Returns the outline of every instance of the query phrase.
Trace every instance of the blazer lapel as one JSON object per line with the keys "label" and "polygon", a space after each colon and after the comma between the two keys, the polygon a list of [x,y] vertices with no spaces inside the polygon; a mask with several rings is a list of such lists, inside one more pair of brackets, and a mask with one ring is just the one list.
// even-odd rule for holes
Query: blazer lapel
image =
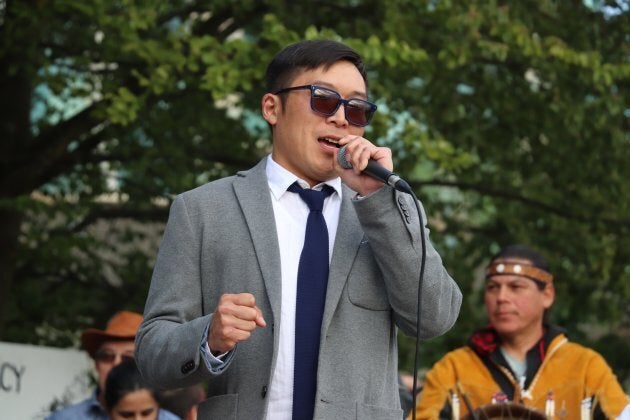
{"label": "blazer lapel", "polygon": [[267,292],[273,314],[273,320],[279,320],[281,299],[281,277],[280,256],[274,216],[267,179],[265,171],[266,163],[266,157],[251,170],[239,172],[234,182],[234,191],[243,212],[257,256],[259,266]]}
{"label": "blazer lapel", "polygon": [[[280,319],[281,307],[281,277],[280,256],[273,210],[265,171],[266,159],[264,159],[249,171],[239,172],[234,182],[234,191],[243,211],[257,256],[259,266],[266,288],[274,318],[276,322]],[[364,235],[351,200],[354,192],[344,185],[338,225],[330,269],[325,306],[322,323],[322,337],[328,328],[346,282],[350,271],[352,262]]]}
{"label": "blazer lapel", "polygon": [[351,198],[355,193],[343,184],[343,194],[338,225],[330,268],[326,300],[322,323],[322,337],[325,337],[325,332],[328,328],[346,282],[356,253],[364,235],[352,203]]}

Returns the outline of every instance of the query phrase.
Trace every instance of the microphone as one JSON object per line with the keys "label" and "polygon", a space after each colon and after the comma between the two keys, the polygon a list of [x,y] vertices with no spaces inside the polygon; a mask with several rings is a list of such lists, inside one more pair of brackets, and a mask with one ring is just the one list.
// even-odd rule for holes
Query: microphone
{"label": "microphone", "polygon": [[[413,195],[412,189],[407,182],[394,173],[388,170],[372,159],[369,159],[366,167],[362,172],[374,178],[383,182],[396,190]],[[340,166],[346,169],[352,169],[352,164],[346,160],[346,146],[342,146],[337,153],[337,159]]]}

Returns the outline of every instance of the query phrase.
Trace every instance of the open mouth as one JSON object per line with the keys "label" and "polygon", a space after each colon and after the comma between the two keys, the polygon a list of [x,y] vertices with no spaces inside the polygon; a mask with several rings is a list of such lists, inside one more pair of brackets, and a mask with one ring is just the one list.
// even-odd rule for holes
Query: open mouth
{"label": "open mouth", "polygon": [[337,139],[334,139],[326,137],[322,137],[318,138],[318,141],[325,143],[334,147],[339,148],[341,147]]}

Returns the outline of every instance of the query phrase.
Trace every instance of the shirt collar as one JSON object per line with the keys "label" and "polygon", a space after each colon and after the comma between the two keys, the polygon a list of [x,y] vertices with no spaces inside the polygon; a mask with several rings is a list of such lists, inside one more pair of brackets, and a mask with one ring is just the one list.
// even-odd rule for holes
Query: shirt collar
{"label": "shirt collar", "polygon": [[[272,156],[270,154],[267,160],[266,173],[270,189],[274,199],[279,200],[284,193],[287,192],[288,187],[295,182],[298,181],[302,187],[308,187],[308,183],[305,181],[299,178],[273,160]],[[341,184],[341,179],[337,177],[316,185],[316,189],[324,184],[328,185],[334,189],[340,197],[342,193]]]}
{"label": "shirt collar", "polygon": [[91,412],[105,413],[105,410],[100,403],[98,399],[98,392],[99,392],[98,388],[92,393],[91,397],[87,400],[88,402],[88,410]]}

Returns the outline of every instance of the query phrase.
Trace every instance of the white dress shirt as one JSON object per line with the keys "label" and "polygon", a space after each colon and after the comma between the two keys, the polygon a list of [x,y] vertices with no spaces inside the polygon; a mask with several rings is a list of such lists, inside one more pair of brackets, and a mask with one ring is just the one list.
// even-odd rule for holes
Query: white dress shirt
{"label": "white dress shirt", "polygon": [[[292,416],[295,322],[295,310],[298,266],[303,245],[308,215],[310,211],[306,203],[300,198],[299,194],[288,192],[287,188],[296,181],[304,188],[309,188],[308,184],[279,165],[269,156],[267,162],[266,171],[272,200],[281,258],[281,312],[279,321],[279,345],[276,365],[272,375],[268,395],[269,399],[266,420],[291,420]],[[331,258],[338,223],[341,200],[341,182],[340,177],[324,182],[333,187],[337,194],[332,194],[325,199],[323,211],[329,234],[329,263]],[[314,189],[320,190],[323,184],[318,184]]]}

